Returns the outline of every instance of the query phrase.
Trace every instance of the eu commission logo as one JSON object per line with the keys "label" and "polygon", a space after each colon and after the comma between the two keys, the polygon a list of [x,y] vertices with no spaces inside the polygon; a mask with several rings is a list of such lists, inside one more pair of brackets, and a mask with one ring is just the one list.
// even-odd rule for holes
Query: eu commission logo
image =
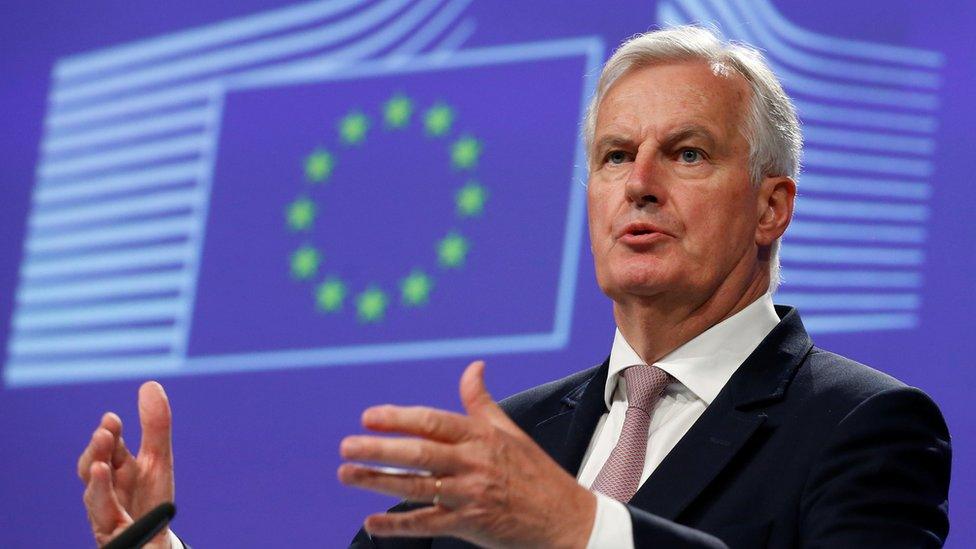
{"label": "eu commission logo", "polygon": [[[56,69],[45,157],[40,166],[37,198],[5,378],[13,386],[116,378],[362,363],[562,348],[567,342],[584,228],[584,157],[577,124],[605,51],[601,40],[588,37],[480,48],[459,48],[473,31],[473,21],[461,18],[463,3],[417,3],[391,21],[388,1],[335,20],[328,2],[291,7],[258,17],[62,61]],[[322,28],[266,38],[173,62],[178,53],[243,38],[263,25],[305,27],[318,16]],[[367,23],[381,27],[351,43],[331,44],[338,32]],[[63,162],[61,151],[74,148],[85,153]],[[69,255],[49,253],[52,246],[82,250]],[[102,77],[115,64],[131,68]]]}
{"label": "eu commission logo", "polygon": [[[465,46],[477,25],[465,0],[430,1],[384,0],[345,10],[355,2],[311,2],[62,59],[54,69],[4,375],[6,385],[18,386],[139,377],[319,366],[562,349],[568,341],[584,234],[585,160],[577,125],[606,53],[602,38],[586,37],[480,47]],[[935,52],[842,39],[813,33],[787,20],[766,1],[663,0],[655,4],[658,23],[704,22],[765,49],[801,113],[807,144],[796,219],[782,249],[785,277],[779,300],[799,306],[811,332],[909,329],[918,323],[941,55]]]}

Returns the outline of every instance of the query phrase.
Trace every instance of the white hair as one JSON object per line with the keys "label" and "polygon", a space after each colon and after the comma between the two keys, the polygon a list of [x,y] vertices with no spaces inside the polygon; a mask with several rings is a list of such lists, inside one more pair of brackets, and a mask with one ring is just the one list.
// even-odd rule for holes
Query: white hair
{"label": "white hair", "polygon": [[[595,138],[597,110],[608,90],[624,75],[637,68],[664,63],[700,60],[708,64],[716,74],[727,75],[734,72],[745,78],[751,88],[752,96],[741,130],[749,145],[749,171],[752,184],[757,186],[766,176],[788,176],[795,181],[799,175],[802,138],[799,123],[794,106],[760,52],[748,45],[724,41],[712,30],[696,26],[679,26],[633,36],[623,43],[604,65],[593,97],[586,112],[583,129],[588,157]],[[770,291],[775,291],[780,281],[779,254],[780,240],[776,239],[770,250]]]}

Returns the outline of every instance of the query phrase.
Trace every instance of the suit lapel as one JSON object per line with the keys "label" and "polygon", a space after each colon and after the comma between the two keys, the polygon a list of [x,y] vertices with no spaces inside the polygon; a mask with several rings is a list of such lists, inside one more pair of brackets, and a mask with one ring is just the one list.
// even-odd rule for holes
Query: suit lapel
{"label": "suit lapel", "polygon": [[686,433],[629,502],[635,506],[673,521],[708,485],[738,452],[764,421],[764,416],[757,414],[745,414],[735,411],[727,394],[720,394],[690,430]]}
{"label": "suit lapel", "polygon": [[538,422],[529,435],[571,475],[576,476],[589,443],[601,416],[606,410],[604,398],[604,391],[609,365],[608,358],[586,382],[576,387],[561,399],[562,406],[557,413]]}
{"label": "suit lapel", "polygon": [[706,488],[749,441],[766,419],[765,407],[782,399],[795,371],[813,345],[793,308],[776,307],[781,321],[739,368],[705,412],[673,449],[630,501],[634,506],[674,521]]}

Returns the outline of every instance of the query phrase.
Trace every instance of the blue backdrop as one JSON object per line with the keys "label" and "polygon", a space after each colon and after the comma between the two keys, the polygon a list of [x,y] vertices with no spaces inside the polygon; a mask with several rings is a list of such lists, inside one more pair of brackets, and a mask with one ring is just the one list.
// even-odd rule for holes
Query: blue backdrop
{"label": "blue backdrop", "polygon": [[601,63],[622,39],[656,25],[700,21],[764,49],[800,110],[806,144],[797,215],[783,246],[784,283],[775,301],[797,305],[818,345],[864,361],[930,393],[942,407],[955,438],[950,547],[976,546],[972,415],[967,401],[976,376],[966,364],[971,353],[972,208],[973,51],[966,38],[976,23],[976,9],[966,2],[677,0],[613,2],[424,0],[172,2],[7,2],[0,18],[0,186],[0,353],[1,361],[0,544],[17,547],[91,544],[74,463],[104,409],[121,413],[129,441],[138,439],[134,392],[143,379],[161,379],[174,406],[178,517],[173,527],[198,546],[344,545],[366,515],[392,500],[341,487],[335,480],[338,440],[355,431],[362,408],[381,402],[418,403],[457,409],[456,380],[468,360],[486,358],[489,388],[499,397],[598,363],[609,353],[613,327],[609,303],[595,286],[584,222],[585,171],[577,125]]}

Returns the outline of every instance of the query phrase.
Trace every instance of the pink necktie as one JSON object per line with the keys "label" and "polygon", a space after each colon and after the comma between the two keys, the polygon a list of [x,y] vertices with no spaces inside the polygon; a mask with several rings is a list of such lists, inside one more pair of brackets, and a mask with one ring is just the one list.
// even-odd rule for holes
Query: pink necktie
{"label": "pink necktie", "polygon": [[596,478],[591,488],[612,498],[625,503],[631,499],[636,492],[644,465],[650,420],[650,416],[656,403],[672,379],[670,375],[658,367],[645,365],[627,367],[622,374],[627,383],[628,407],[620,437],[610,456]]}

